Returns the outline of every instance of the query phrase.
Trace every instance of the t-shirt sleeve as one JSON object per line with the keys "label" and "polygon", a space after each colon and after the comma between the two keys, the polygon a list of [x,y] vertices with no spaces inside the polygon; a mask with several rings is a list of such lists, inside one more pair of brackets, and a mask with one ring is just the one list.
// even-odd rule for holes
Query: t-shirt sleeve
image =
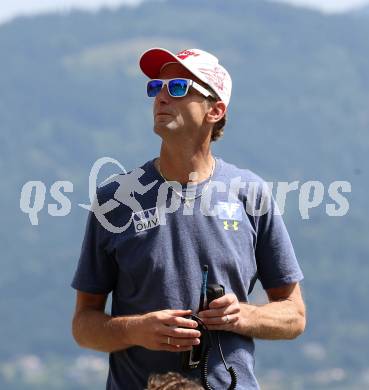
{"label": "t-shirt sleeve", "polygon": [[113,256],[107,252],[107,246],[109,238],[108,232],[100,223],[93,212],[90,211],[87,221],[84,238],[77,268],[71,286],[76,289],[84,292],[100,294],[108,294],[113,290],[116,284],[117,273],[117,265]]}
{"label": "t-shirt sleeve", "polygon": [[264,289],[280,287],[289,284],[301,281],[303,278],[303,274],[298,263],[291,241],[282,217],[279,212],[278,208],[273,197],[269,194],[268,201],[268,211],[259,217],[257,227],[257,240],[255,253],[258,277]]}

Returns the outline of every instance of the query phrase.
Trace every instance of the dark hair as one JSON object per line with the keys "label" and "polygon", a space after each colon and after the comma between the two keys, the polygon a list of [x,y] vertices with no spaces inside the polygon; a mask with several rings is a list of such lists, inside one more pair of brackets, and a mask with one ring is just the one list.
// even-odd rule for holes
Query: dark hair
{"label": "dark hair", "polygon": [[203,387],[197,382],[184,377],[180,374],[175,372],[169,372],[165,374],[151,374],[148,380],[147,390],[203,390]]}

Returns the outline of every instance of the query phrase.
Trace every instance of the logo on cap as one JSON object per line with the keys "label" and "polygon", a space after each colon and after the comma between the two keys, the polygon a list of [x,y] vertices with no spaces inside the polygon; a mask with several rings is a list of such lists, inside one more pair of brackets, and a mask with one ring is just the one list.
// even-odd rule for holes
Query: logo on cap
{"label": "logo on cap", "polygon": [[226,74],[221,68],[215,66],[214,70],[206,68],[201,68],[199,69],[202,73],[206,75],[207,78],[209,83],[211,83],[215,86],[222,91],[223,91],[224,87],[224,82]]}
{"label": "logo on cap", "polygon": [[177,57],[181,59],[182,60],[183,60],[189,57],[190,56],[195,56],[195,57],[200,55],[200,54],[193,52],[195,51],[188,50],[184,50],[177,54]]}

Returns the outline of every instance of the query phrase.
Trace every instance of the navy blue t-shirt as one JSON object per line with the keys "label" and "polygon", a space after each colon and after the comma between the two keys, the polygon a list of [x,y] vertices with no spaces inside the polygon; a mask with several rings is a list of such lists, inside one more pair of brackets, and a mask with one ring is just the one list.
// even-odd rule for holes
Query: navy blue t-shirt
{"label": "navy blue t-shirt", "polygon": [[[208,282],[222,284],[226,293],[233,292],[241,302],[247,302],[256,280],[259,279],[264,289],[283,286],[303,279],[288,233],[272,197],[267,198],[264,181],[249,170],[239,168],[216,157],[213,178],[188,189],[186,196],[193,199],[187,203],[164,180],[154,166],[154,160],[149,161],[129,175],[120,175],[117,180],[97,189],[97,197],[100,205],[110,200],[118,206],[105,214],[107,224],[90,211],[77,270],[72,283],[73,288],[87,293],[112,294],[111,316],[122,316],[166,309],[192,309],[195,313],[198,307],[202,278],[202,268],[205,264],[209,266]],[[147,350],[141,347],[132,347],[125,350],[111,353],[107,390],[144,389],[150,374],[176,371],[186,376],[200,377],[200,371],[182,372],[180,353]],[[240,389],[259,389],[254,373],[254,339],[229,332],[220,332],[220,339],[227,364],[235,369]],[[214,350],[209,357],[209,383],[216,389],[227,388],[231,381],[220,359],[218,352]],[[124,227],[118,232],[112,231],[111,226]],[[236,187],[241,182],[246,185]]]}

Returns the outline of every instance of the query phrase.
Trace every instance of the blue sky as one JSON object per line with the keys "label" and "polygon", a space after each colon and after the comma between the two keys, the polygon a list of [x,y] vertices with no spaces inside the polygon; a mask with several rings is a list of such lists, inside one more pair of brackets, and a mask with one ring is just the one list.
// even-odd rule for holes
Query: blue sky
{"label": "blue sky", "polygon": [[[0,23],[11,19],[16,16],[23,14],[34,14],[53,11],[63,10],[67,10],[71,8],[77,8],[89,10],[95,10],[102,6],[108,6],[115,7],[123,4],[134,5],[139,3],[143,0],[1,0],[0,13]],[[369,0],[268,0],[271,1],[278,1],[288,3],[299,6],[306,6],[326,12],[343,12],[362,5],[369,5]]]}

